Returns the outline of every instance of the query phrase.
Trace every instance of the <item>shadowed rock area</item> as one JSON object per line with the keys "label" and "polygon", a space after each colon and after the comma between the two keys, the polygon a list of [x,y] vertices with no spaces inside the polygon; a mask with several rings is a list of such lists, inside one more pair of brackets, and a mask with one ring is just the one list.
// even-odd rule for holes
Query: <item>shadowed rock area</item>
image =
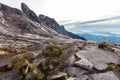
{"label": "shadowed rock area", "polygon": [[117,45],[112,45],[107,43],[107,42],[98,43],[94,41],[91,41],[87,40],[87,41],[83,38],[68,32],[53,19],[43,15],[39,15],[39,17],[24,3],[21,4],[22,11],[18,9],[10,7],[1,3],[0,4],[0,80],[120,80],[120,46],[116,44]]}

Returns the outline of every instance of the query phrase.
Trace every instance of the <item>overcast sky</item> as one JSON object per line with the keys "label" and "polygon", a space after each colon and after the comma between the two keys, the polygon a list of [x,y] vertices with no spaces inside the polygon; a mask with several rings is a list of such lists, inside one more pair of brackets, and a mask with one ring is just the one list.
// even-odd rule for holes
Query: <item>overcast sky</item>
{"label": "overcast sky", "polygon": [[43,14],[56,19],[57,21],[68,20],[74,20],[85,21],[94,20],[102,18],[111,16],[120,15],[120,0],[0,0],[0,2],[10,6],[15,7],[20,9],[20,3],[23,2],[27,4],[30,8],[38,14]]}

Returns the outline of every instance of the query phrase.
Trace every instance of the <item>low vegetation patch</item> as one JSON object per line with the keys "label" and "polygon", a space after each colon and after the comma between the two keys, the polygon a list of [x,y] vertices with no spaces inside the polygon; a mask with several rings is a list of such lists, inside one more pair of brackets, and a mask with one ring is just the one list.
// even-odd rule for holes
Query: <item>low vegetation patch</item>
{"label": "low vegetation patch", "polygon": [[25,54],[24,52],[23,57],[30,62],[31,62],[37,57],[33,54],[35,53],[29,52],[26,53]]}
{"label": "low vegetation patch", "polygon": [[110,46],[109,47],[108,45],[107,50],[114,52],[116,50]]}
{"label": "low vegetation patch", "polygon": [[0,54],[4,55],[5,54],[9,54],[9,52],[8,51],[0,50]]}
{"label": "low vegetation patch", "polygon": [[45,50],[42,51],[42,54],[46,57],[58,57],[62,54],[62,50],[61,50],[60,46],[57,45],[52,43],[49,43]]}
{"label": "low vegetation patch", "polygon": [[39,65],[39,69],[40,69],[42,74],[38,75],[39,76],[43,76],[44,75],[45,76],[47,80],[51,80],[51,76],[57,74],[62,71],[63,71],[63,65],[60,55],[61,57],[62,51],[62,50],[60,46],[56,44],[50,43],[49,43],[46,48],[42,51],[42,55],[47,59],[42,60]]}
{"label": "low vegetation patch", "polygon": [[11,62],[11,65],[15,66],[14,67],[14,68],[19,69],[23,66],[25,65],[25,61],[24,57],[20,54],[16,56],[15,56]]}
{"label": "low vegetation patch", "polygon": [[75,54],[74,57],[75,57],[75,61],[78,61],[82,59]]}
{"label": "low vegetation patch", "polygon": [[108,63],[108,69],[115,70],[113,69],[118,69],[118,68],[117,64],[113,63]]}
{"label": "low vegetation patch", "polygon": [[27,53],[28,52],[28,48],[25,46],[19,46],[21,47],[9,45],[7,46],[5,46],[1,48],[0,49],[1,52],[0,53],[2,54],[15,53],[17,54],[22,53]]}
{"label": "low vegetation patch", "polygon": [[98,44],[98,48],[109,50],[109,51],[114,52],[116,50],[114,48],[105,41],[103,41]]}
{"label": "low vegetation patch", "polygon": [[99,43],[98,46],[98,47],[103,49],[108,47],[108,43],[105,41],[103,41]]}
{"label": "low vegetation patch", "polygon": [[[63,65],[61,57],[60,57],[62,53],[62,50],[60,46],[56,44],[50,43],[49,43],[45,49],[43,51],[41,55],[42,55],[43,60],[40,60],[37,65],[33,64],[33,61],[37,58],[32,52],[28,51],[27,47],[22,47],[10,46],[2,48],[0,50],[9,52],[9,54],[11,53],[15,53],[15,56],[13,56],[11,62],[6,65],[2,67],[0,67],[0,72],[2,72],[9,71],[13,69],[17,69],[19,72],[19,76],[20,76],[18,80],[51,80],[52,76],[58,74],[58,73],[63,71],[64,69],[64,65]],[[2,52],[0,53],[4,53],[6,52]],[[78,57],[77,60],[79,59]]]}

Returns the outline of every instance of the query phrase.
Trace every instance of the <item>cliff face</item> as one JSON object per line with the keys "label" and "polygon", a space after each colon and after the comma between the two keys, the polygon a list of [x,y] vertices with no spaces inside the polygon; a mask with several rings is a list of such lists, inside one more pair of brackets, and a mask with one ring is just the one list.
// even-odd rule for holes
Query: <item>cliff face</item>
{"label": "cliff face", "polygon": [[31,10],[29,8],[25,3],[22,3],[21,6],[22,11],[26,14],[26,16],[30,18],[31,20],[36,22],[40,22],[38,16]]}
{"label": "cliff face", "polygon": [[[22,4],[22,6],[23,12],[17,9],[13,8],[10,7],[0,3],[0,80],[119,80],[120,78],[120,74],[119,70],[120,66],[120,46],[116,44],[117,45],[111,45],[106,43],[108,47],[104,49],[98,48],[98,44],[94,41],[88,41],[81,39],[74,39],[64,35],[69,33],[70,37],[71,35],[75,36],[73,34],[66,31],[65,31],[64,27],[59,25],[55,20],[50,18],[43,15],[38,16],[24,4]],[[111,50],[112,47],[112,52]]]}
{"label": "cliff face", "polygon": [[62,34],[73,38],[86,40],[86,39],[77,35],[72,33],[65,30],[64,26],[58,24],[55,20],[44,15],[39,15],[39,19],[41,23],[42,22],[44,25],[48,25],[46,26],[51,28],[60,34]]}
{"label": "cliff face", "polygon": [[50,29],[45,26],[42,26],[42,24],[36,23],[30,19],[29,20],[28,15],[26,15],[21,11],[20,10],[9,7],[3,4],[1,4],[0,11],[0,18],[1,24],[0,22],[1,27],[0,32],[4,34],[16,35],[21,34],[30,33],[35,34],[48,35],[48,36],[53,33],[53,34],[57,34],[53,32],[54,31]]}
{"label": "cliff face", "polygon": [[59,25],[55,20],[56,19],[53,19],[44,15],[39,15],[39,17],[37,17],[37,16],[26,4],[22,3],[21,6],[22,10],[26,15],[27,17],[31,19],[31,20],[42,24],[49,28],[53,29],[54,30],[60,34],[68,36],[74,38],[86,40],[85,38],[79,36],[65,30],[64,26]]}

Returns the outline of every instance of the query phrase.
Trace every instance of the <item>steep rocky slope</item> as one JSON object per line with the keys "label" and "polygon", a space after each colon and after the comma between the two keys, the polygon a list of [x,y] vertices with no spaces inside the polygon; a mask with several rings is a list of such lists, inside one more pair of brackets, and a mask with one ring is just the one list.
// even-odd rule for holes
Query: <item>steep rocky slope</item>
{"label": "steep rocky slope", "polygon": [[[64,35],[58,33],[62,32],[61,31],[59,32],[55,30],[58,29],[59,31],[59,28],[53,27],[55,25],[52,25],[50,21],[54,21],[52,22],[56,25],[59,25],[53,20],[49,21],[49,17],[46,21],[46,16],[40,15],[38,19],[35,13],[28,8],[25,4],[22,4],[22,6],[23,12],[17,9],[13,8],[10,7],[0,3],[0,80],[120,80],[120,46],[118,45],[108,45],[115,49],[112,53],[109,49],[98,48],[98,44],[94,41],[87,41],[80,39],[74,39]],[[63,28],[62,26],[63,30],[64,32],[64,26]],[[49,28],[52,27],[54,28]]]}
{"label": "steep rocky slope", "polygon": [[49,28],[53,29],[54,30],[60,34],[61,34],[74,38],[86,40],[85,38],[79,36],[65,30],[64,26],[59,25],[55,20],[51,18],[44,15],[42,15],[40,14],[38,18],[37,16],[26,4],[22,3],[21,6],[22,10],[28,18],[32,19],[31,20],[42,24]]}

